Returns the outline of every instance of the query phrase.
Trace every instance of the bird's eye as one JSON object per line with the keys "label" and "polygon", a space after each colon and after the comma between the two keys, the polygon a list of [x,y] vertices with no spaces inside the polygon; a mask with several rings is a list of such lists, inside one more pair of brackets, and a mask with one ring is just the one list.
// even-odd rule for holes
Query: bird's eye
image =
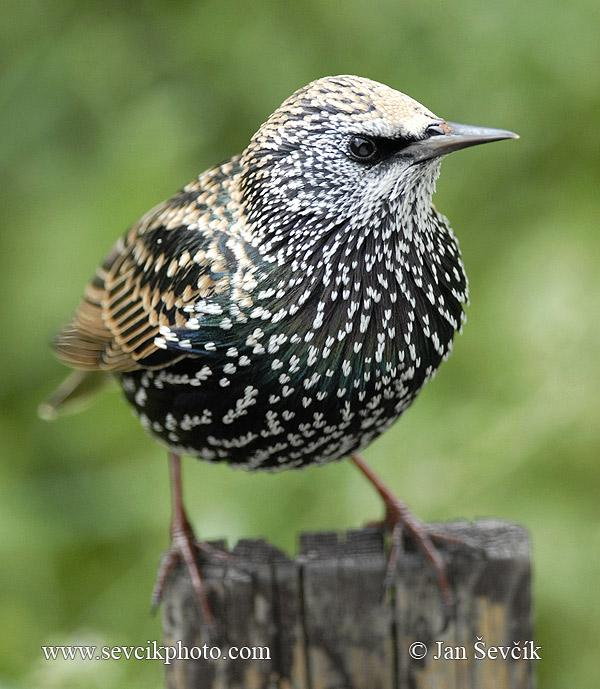
{"label": "bird's eye", "polygon": [[428,136],[438,136],[447,134],[449,131],[448,125],[445,123],[436,123],[428,126],[426,131]]}
{"label": "bird's eye", "polygon": [[357,160],[363,162],[368,162],[374,160],[377,154],[377,144],[371,139],[359,136],[352,136],[348,145],[348,149],[352,157]]}

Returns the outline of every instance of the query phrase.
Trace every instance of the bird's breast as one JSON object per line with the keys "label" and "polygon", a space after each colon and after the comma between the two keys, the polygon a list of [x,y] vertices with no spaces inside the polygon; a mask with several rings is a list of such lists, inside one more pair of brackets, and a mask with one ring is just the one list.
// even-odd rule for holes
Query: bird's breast
{"label": "bird's breast", "polygon": [[366,446],[401,415],[439,364],[452,341],[449,333],[442,338],[433,305],[409,299],[398,282],[394,285],[380,277],[375,283],[359,285],[348,283],[313,293],[295,310],[301,299],[285,306],[281,299],[273,298],[255,302],[247,322],[227,331],[227,342],[211,334],[212,341],[202,356],[189,357],[165,369],[123,375],[123,388],[148,430],[175,450],[214,461],[227,461],[249,468],[274,469],[328,461],[342,457],[357,448]]}
{"label": "bird's breast", "polygon": [[255,284],[243,301],[233,291],[228,304],[221,295],[218,315],[207,313],[205,304],[193,327],[192,355],[162,370],[134,372],[123,376],[123,387],[147,429],[176,451],[251,468],[274,469],[331,461],[367,445],[401,415],[447,355],[461,321],[463,294],[459,288],[463,275],[457,248],[448,234],[426,236],[413,233],[412,241],[397,233],[393,238],[382,231],[329,238],[323,246],[303,243],[303,249],[283,255],[263,256],[249,248],[245,254],[249,267],[232,284]]}

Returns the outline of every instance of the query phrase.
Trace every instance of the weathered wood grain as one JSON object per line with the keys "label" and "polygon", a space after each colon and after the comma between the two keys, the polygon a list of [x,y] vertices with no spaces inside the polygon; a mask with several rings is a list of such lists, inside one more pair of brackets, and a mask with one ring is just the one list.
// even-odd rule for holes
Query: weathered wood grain
{"label": "weathered wood grain", "polygon": [[[532,640],[530,581],[531,572],[528,536],[523,528],[498,521],[484,520],[473,523],[462,522],[431,525],[438,531],[462,540],[443,546],[456,605],[449,611],[443,605],[435,576],[420,554],[405,545],[391,591],[382,595],[387,558],[381,531],[371,528],[344,533],[303,534],[299,554],[294,560],[262,540],[243,540],[225,557],[199,556],[217,624],[210,630],[204,629],[188,578],[182,567],[173,572],[165,592],[163,614],[165,643],[219,649],[223,659],[176,660],[166,668],[167,688],[173,689],[532,689],[534,662],[522,659],[475,659],[474,644],[480,638],[487,646],[522,647],[523,642]],[[238,647],[262,647],[268,649],[269,659],[228,659],[229,650]],[[426,643],[428,654],[422,659],[411,657],[409,650],[414,642]],[[442,659],[433,658],[441,647]]]}

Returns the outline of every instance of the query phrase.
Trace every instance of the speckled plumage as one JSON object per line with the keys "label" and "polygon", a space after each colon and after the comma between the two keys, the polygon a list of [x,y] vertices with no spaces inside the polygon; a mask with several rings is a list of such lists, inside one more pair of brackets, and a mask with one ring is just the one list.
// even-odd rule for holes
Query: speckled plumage
{"label": "speckled plumage", "polygon": [[[369,444],[401,415],[450,351],[453,339],[462,322],[468,287],[456,240],[446,220],[430,203],[439,169],[439,157],[416,162],[401,153],[413,143],[444,132],[445,122],[407,96],[370,80],[347,76],[321,79],[293,94],[258,131],[243,154],[203,174],[168,201],[149,212],[119,241],[90,284],[74,319],[57,338],[56,349],[61,359],[74,368],[114,372],[145,427],[174,452],[256,469],[299,467],[339,459]],[[372,165],[348,155],[348,139],[356,134],[376,140],[385,154]]]}

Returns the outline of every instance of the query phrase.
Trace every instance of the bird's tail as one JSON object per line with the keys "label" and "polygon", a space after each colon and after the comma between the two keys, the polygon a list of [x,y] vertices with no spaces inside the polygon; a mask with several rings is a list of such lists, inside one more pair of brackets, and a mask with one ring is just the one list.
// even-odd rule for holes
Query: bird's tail
{"label": "bird's tail", "polygon": [[103,371],[85,371],[77,370],[72,372],[46,400],[39,405],[38,414],[44,420],[49,421],[57,419],[61,415],[80,411],[109,379],[110,375]]}

